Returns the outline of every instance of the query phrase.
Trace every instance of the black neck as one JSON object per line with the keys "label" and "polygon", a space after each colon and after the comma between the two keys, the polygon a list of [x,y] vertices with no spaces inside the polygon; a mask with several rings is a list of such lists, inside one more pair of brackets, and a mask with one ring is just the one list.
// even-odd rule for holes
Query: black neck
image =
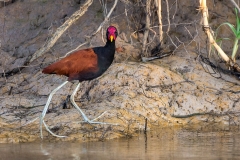
{"label": "black neck", "polygon": [[[110,40],[107,40],[105,47],[114,47],[115,48],[115,41],[113,39],[112,43]],[[114,50],[115,50],[116,49],[114,49]]]}
{"label": "black neck", "polygon": [[112,42],[108,41],[107,41],[105,46],[103,47],[96,47],[95,46],[94,51],[97,55],[98,59],[98,65],[99,69],[98,73],[95,74],[99,76],[106,71],[113,61],[115,52],[115,41]]}

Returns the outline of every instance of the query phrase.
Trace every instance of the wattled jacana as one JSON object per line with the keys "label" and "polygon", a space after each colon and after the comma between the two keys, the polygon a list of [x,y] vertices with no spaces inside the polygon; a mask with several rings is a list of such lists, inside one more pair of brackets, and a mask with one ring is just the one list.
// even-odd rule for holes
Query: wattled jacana
{"label": "wattled jacana", "polygon": [[117,29],[113,26],[109,26],[107,29],[106,36],[107,40],[106,45],[102,47],[98,47],[87,49],[79,50],[60,60],[54,63],[43,69],[43,73],[47,74],[51,74],[64,75],[68,77],[68,80],[63,83],[51,92],[45,106],[40,118],[40,126],[41,138],[43,138],[42,131],[42,123],[45,127],[52,135],[59,137],[66,137],[64,136],[59,136],[53,133],[48,127],[44,121],[44,118],[53,95],[55,94],[55,92],[61,88],[70,81],[75,80],[79,80],[79,82],[76,88],[70,98],[71,102],[74,106],[80,113],[83,117],[84,121],[91,124],[108,124],[110,123],[99,122],[93,121],[98,118],[96,118],[93,120],[89,120],[87,117],[74,101],[74,96],[79,88],[80,86],[80,82],[92,80],[102,75],[109,67],[112,63],[114,58],[115,50],[115,41],[118,34]]}

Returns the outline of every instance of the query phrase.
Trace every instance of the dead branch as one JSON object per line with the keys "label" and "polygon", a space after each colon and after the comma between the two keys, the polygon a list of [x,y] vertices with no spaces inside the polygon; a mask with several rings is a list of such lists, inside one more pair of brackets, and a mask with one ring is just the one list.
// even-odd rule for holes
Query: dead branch
{"label": "dead branch", "polygon": [[169,14],[170,16],[169,11],[169,5],[168,0],[166,0],[167,14],[168,27],[166,32],[167,34],[170,30],[170,25],[171,27],[170,21],[170,19],[169,16],[170,18]]}
{"label": "dead branch", "polygon": [[159,41],[161,45],[162,43],[163,37],[163,33],[162,26],[163,28],[162,23],[162,14],[161,13],[162,9],[161,4],[161,0],[155,0],[155,3],[157,4],[155,4],[158,9],[158,14],[159,28]]}
{"label": "dead branch", "polygon": [[35,52],[32,56],[29,62],[31,62],[35,60],[36,59],[41,56],[51,48],[61,36],[67,29],[87,11],[88,7],[92,4],[93,0],[86,0],[84,4],[80,8],[80,9],[73,14],[70,18],[66,20],[64,24],[58,28],[54,34],[45,44],[45,45]]}

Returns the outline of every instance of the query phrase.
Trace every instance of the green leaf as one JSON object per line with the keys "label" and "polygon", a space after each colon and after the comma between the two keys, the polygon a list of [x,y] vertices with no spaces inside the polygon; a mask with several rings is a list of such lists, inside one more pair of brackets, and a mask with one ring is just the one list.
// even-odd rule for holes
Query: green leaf
{"label": "green leaf", "polygon": [[238,39],[240,39],[240,33],[237,33],[239,34],[235,37]]}
{"label": "green leaf", "polygon": [[238,34],[236,30],[233,25],[227,22],[224,23],[223,22],[220,26],[224,25],[228,25],[232,31],[236,38]]}
{"label": "green leaf", "polygon": [[217,41],[215,42],[220,42],[224,40],[232,40],[229,38],[220,38],[215,40]]}
{"label": "green leaf", "polygon": [[238,15],[238,11],[235,7],[236,20],[237,32],[240,32],[240,20]]}
{"label": "green leaf", "polygon": [[239,48],[238,42],[240,39],[240,19],[238,15],[239,13],[237,9],[235,7],[236,21],[236,27],[230,23],[227,22],[223,23],[217,28],[216,35],[215,40],[216,38],[216,42],[218,42],[222,43],[223,38],[221,38],[217,39],[217,36],[218,30],[221,26],[225,25],[229,26],[229,27],[232,31],[235,37],[234,40],[233,48],[232,53],[232,59],[235,60],[237,51],[238,51],[238,46]]}

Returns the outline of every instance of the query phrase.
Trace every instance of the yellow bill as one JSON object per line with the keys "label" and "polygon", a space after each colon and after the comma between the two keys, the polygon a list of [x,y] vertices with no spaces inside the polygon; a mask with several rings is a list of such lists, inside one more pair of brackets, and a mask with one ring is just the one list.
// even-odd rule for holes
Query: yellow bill
{"label": "yellow bill", "polygon": [[110,41],[112,42],[114,37],[111,35],[110,36]]}

